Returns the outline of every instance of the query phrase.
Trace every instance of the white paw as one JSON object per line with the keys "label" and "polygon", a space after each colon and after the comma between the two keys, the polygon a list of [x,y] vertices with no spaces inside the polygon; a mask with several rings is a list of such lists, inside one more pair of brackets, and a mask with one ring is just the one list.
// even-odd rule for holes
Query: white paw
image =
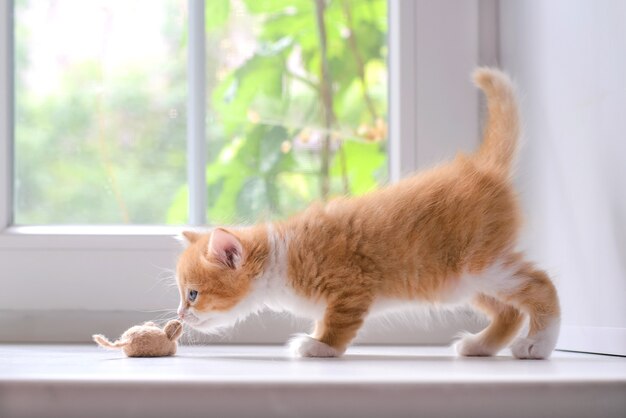
{"label": "white paw", "polygon": [[455,343],[455,348],[458,355],[465,356],[492,356],[496,354],[499,350],[493,348],[484,344],[481,338],[480,334],[472,334],[466,333],[460,340]]}
{"label": "white paw", "polygon": [[515,340],[511,346],[511,351],[514,357],[521,359],[545,359],[550,356],[556,345],[558,338],[560,326],[560,320],[556,319],[543,330],[530,337],[521,337]]}
{"label": "white paw", "polygon": [[288,344],[289,349],[293,357],[338,357],[343,353],[314,338],[304,334],[300,334],[293,337]]}

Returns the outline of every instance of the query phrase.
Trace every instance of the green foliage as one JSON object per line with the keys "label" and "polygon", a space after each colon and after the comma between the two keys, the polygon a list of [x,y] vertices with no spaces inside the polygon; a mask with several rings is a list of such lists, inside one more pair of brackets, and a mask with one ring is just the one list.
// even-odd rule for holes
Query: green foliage
{"label": "green foliage", "polygon": [[[320,199],[321,165],[321,143],[325,130],[322,118],[323,110],[319,93],[321,60],[319,30],[315,16],[315,0],[245,0],[247,11],[257,19],[258,44],[254,54],[241,65],[233,70],[216,86],[211,97],[210,105],[222,130],[218,138],[223,144],[218,157],[207,167],[209,206],[207,214],[212,223],[233,223],[286,216],[302,208],[312,200]],[[381,0],[361,1],[335,0],[327,3],[325,15],[328,49],[328,59],[334,94],[333,112],[337,120],[332,128],[333,150],[330,156],[330,172],[331,196],[347,193],[360,194],[375,188],[386,179],[386,134],[374,139],[361,137],[356,133],[358,128],[373,129],[379,119],[386,118],[386,2]],[[375,116],[366,104],[364,95],[368,96],[374,108]],[[300,138],[316,136],[307,144],[302,144]],[[346,40],[350,33],[354,38],[353,45]]]}
{"label": "green foliage", "polygon": [[248,11],[253,14],[261,14],[263,15],[281,13],[290,13],[293,11],[305,11],[312,12],[313,8],[313,2],[309,0],[244,0],[244,2]]}
{"label": "green foliage", "polygon": [[[387,2],[383,0],[327,0],[324,16],[333,100],[331,111],[335,118],[329,130],[325,127],[324,108],[320,95],[322,58],[315,0],[244,0],[243,4],[229,0],[206,1],[207,50],[219,58],[208,62],[208,115],[207,216],[210,223],[234,223],[286,217],[315,200],[346,194],[360,195],[386,181],[386,150],[387,80],[386,63]],[[57,89],[44,95],[22,87],[29,64],[28,28],[20,24],[19,11],[28,8],[27,0],[19,0],[16,28],[17,140],[17,220],[24,223],[186,223],[187,201],[185,142],[186,58],[186,30],[173,12],[168,14],[162,30],[172,59],[168,64],[146,62],[105,74],[99,62],[87,61],[70,65]],[[255,38],[253,51],[232,65],[221,54],[231,35]],[[331,143],[331,154],[324,156],[321,146],[326,137]],[[331,193],[323,197],[320,191],[327,175]],[[163,4],[175,11],[183,3],[169,0]],[[323,158],[328,158],[329,173],[321,172]]]}
{"label": "green foliage", "polygon": [[364,142],[346,141],[343,146],[343,152],[346,154],[342,161],[341,153],[336,153],[331,170],[332,175],[338,177],[342,175],[342,165],[345,164],[346,170],[350,184],[350,192],[355,195],[360,195],[372,190],[378,186],[377,174],[379,176],[379,170],[383,168],[386,161],[386,155],[381,152],[379,144]]}
{"label": "green foliage", "polygon": [[207,32],[217,29],[221,28],[227,21],[229,16],[230,10],[230,0],[210,0],[205,3],[205,23]]}
{"label": "green foliage", "polygon": [[[54,81],[50,91],[40,91],[27,85],[31,53],[41,53],[41,47],[30,42],[33,35],[42,31],[21,17],[32,7],[54,8],[60,4],[21,0],[16,6],[16,122],[15,152],[16,188],[15,221],[22,224],[117,223],[164,223],[181,184],[185,184],[185,113],[186,86],[184,82],[185,54],[178,41],[184,28],[175,26],[175,13],[165,13],[171,19],[163,23],[164,38],[172,60],[166,62],[134,62],[131,66],[107,68],[96,58],[74,61],[70,58]],[[168,1],[165,7],[174,7],[175,3]],[[186,216],[173,222],[186,222]]]}

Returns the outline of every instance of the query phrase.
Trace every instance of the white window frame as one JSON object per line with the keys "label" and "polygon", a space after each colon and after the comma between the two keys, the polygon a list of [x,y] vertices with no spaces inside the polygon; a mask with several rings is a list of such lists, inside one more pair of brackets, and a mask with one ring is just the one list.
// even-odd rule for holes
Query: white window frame
{"label": "white window frame", "polygon": [[[167,291],[154,280],[163,274],[162,267],[173,268],[180,247],[174,237],[182,228],[156,226],[12,226],[13,196],[13,1],[0,2],[0,284],[0,341],[86,341],[94,331],[116,333],[134,323],[156,317],[159,309],[176,308],[178,294],[173,288]],[[479,127],[479,95],[469,81],[469,72],[486,56],[480,39],[485,27],[496,27],[493,18],[483,22],[483,17],[493,15],[494,0],[485,13],[485,3],[477,0],[460,3],[454,0],[389,0],[390,152],[390,179],[394,181],[430,163],[452,155],[459,149],[472,150],[477,142]],[[195,141],[188,141],[188,170],[192,200],[190,207],[205,207],[204,154],[204,97],[193,92],[203,92],[204,60],[191,57],[189,62],[190,106],[188,130]],[[270,316],[240,325],[227,342],[281,342],[294,328],[294,322]],[[407,342],[440,343],[450,338],[448,330],[427,333],[407,333],[405,328],[378,331],[375,327],[365,334],[368,342]],[[204,13],[191,13],[190,26],[190,51],[204,51]],[[204,211],[190,214],[191,224],[204,224]],[[202,10],[205,0],[189,0],[190,10]],[[435,94],[441,106],[432,106]]]}

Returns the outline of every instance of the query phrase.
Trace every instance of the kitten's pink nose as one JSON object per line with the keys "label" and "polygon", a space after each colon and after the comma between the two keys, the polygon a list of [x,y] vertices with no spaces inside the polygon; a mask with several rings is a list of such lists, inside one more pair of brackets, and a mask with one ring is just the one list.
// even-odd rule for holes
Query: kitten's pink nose
{"label": "kitten's pink nose", "polygon": [[183,306],[179,306],[177,311],[178,315],[181,320],[184,319],[184,318],[186,314],[187,313],[185,308]]}

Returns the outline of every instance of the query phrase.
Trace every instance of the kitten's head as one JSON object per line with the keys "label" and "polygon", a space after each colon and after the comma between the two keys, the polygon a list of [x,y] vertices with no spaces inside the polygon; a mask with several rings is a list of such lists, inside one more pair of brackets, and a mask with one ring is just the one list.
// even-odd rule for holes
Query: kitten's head
{"label": "kitten's head", "polygon": [[189,244],[180,257],[177,266],[177,279],[180,296],[179,315],[187,324],[201,331],[212,331],[222,327],[232,325],[255,310],[249,297],[254,273],[246,261],[246,251],[240,239],[232,232],[218,228],[207,234],[201,234],[194,232],[184,232],[183,235]]}

